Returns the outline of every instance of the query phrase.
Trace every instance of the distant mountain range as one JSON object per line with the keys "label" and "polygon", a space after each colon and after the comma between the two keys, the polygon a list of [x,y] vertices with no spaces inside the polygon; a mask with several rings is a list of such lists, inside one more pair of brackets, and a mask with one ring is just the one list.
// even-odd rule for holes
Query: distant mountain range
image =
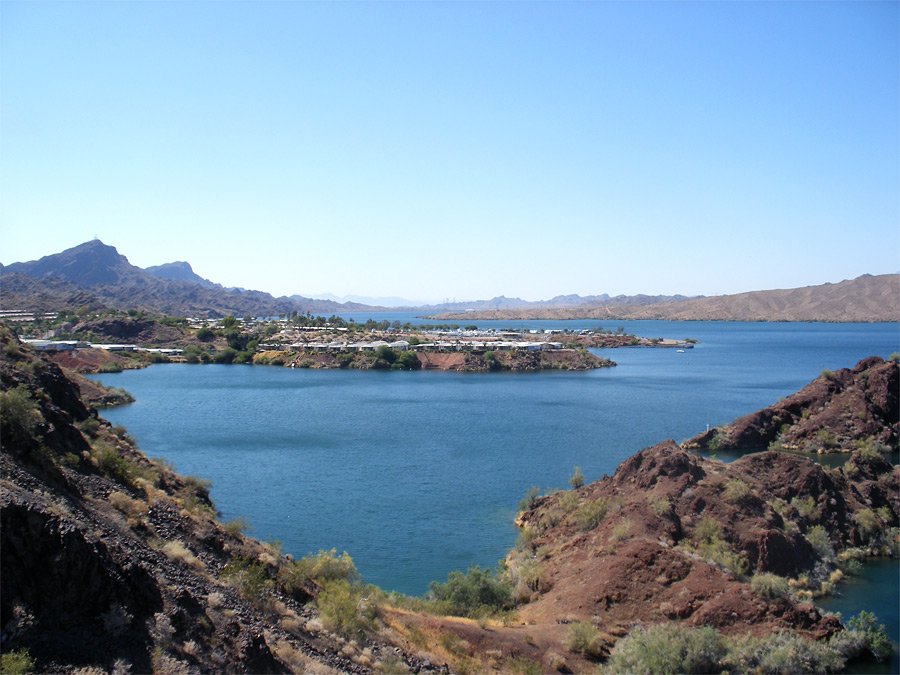
{"label": "distant mountain range", "polygon": [[865,275],[838,283],[791,289],[780,289],[710,297],[701,297],[672,301],[645,303],[622,303],[613,298],[569,308],[466,312],[460,313],[445,312],[435,315],[439,319],[450,320],[500,319],[505,320],[538,319],[640,319],[675,320],[777,321],[900,322],[900,274],[874,276]]}
{"label": "distant mountain range", "polygon": [[25,308],[37,311],[71,310],[75,307],[133,309],[179,316],[275,315],[297,311],[329,314],[339,312],[370,310],[368,306],[352,303],[339,303],[297,297],[276,297],[260,291],[229,289],[198,276],[187,262],[176,262],[144,269],[133,265],[113,247],[98,240],[93,240],[56,254],[46,256],[36,261],[14,263],[1,268],[0,304],[6,308]]}
{"label": "distant mountain range", "polygon": [[179,316],[272,316],[294,312],[325,314],[353,312],[380,312],[389,309],[433,313],[444,319],[599,318],[696,320],[841,321],[900,321],[900,275],[863,276],[851,281],[797,289],[766,291],[713,297],[673,295],[663,296],[560,295],[545,301],[530,301],[502,296],[484,300],[412,306],[402,298],[369,298],[362,296],[345,296],[342,303],[330,298],[310,298],[299,295],[276,297],[264,292],[225,287],[197,275],[187,261],[173,262],[143,269],[133,265],[113,247],[96,239],[36,261],[0,265],[0,304],[5,308],[48,312],[87,307],[93,311],[104,308],[133,309]]}

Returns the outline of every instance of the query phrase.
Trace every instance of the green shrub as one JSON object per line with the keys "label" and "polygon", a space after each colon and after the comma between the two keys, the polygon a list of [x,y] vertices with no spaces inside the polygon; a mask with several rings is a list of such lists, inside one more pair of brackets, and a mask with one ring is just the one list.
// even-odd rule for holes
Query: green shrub
{"label": "green shrub", "polygon": [[411,370],[416,370],[421,368],[421,363],[415,353],[411,351],[403,351],[397,359],[395,365],[399,365],[402,369]]}
{"label": "green shrub", "polygon": [[832,432],[827,429],[819,429],[816,433],[816,440],[820,447],[826,450],[831,450],[837,448],[838,444]]}
{"label": "green shrub", "polygon": [[234,349],[230,347],[226,347],[226,348],[215,353],[212,357],[213,362],[217,364],[229,364],[233,363],[238,352]]}
{"label": "green shrub", "polygon": [[669,512],[671,508],[671,503],[668,499],[662,498],[661,499],[657,499],[651,502],[651,505],[655,513],[659,516],[663,516]]}
{"label": "green shrub", "polygon": [[573,491],[566,491],[559,499],[559,507],[566,513],[570,513],[578,507],[579,502],[579,498],[577,493]]}
{"label": "green shrub", "polygon": [[223,569],[220,576],[236,587],[245,598],[254,601],[262,601],[274,584],[273,580],[269,577],[263,565],[249,557],[241,557],[230,561]]}
{"label": "green shrub", "polygon": [[3,675],[27,675],[34,672],[35,661],[29,654],[28,650],[23,648],[5,653],[0,656],[0,672]]}
{"label": "green shrub", "polygon": [[120,455],[116,448],[109,443],[103,440],[97,440],[92,447],[92,454],[97,462],[99,468],[106,474],[123,485],[131,485],[135,477],[132,468],[132,464]]}
{"label": "green shrub", "polygon": [[583,532],[589,531],[595,528],[602,522],[606,515],[609,507],[609,500],[606,498],[599,498],[599,499],[588,502],[579,508],[574,514],[574,520],[579,530]]}
{"label": "green shrub", "polygon": [[332,549],[328,551],[321,550],[317,553],[306,556],[295,562],[291,566],[283,568],[280,575],[283,582],[289,589],[303,587],[309,580],[321,584],[332,581],[342,580],[353,583],[359,579],[359,574],[351,558],[347,552],[337,555],[336,550]]}
{"label": "green shrub", "polygon": [[366,633],[375,631],[376,607],[366,596],[362,587],[341,579],[326,582],[315,600],[323,623],[331,631],[348,638],[362,638]]}
{"label": "green shrub", "polygon": [[601,654],[603,643],[599,631],[592,623],[585,621],[572,623],[567,627],[565,638],[565,646],[568,651],[575,653],[588,658],[598,658]]}
{"label": "green shrub", "polygon": [[870,538],[881,531],[881,524],[873,511],[869,509],[863,509],[853,514],[862,533],[868,538]]}
{"label": "green shrub", "polygon": [[837,672],[843,669],[845,660],[838,650],[826,642],[821,642],[784,632],[779,632],[765,637],[745,636],[734,640],[729,652],[722,660],[728,671],[743,673],[751,672],[770,673],[818,673]]}
{"label": "green shrub", "polygon": [[818,516],[818,508],[816,502],[812,496],[807,496],[802,499],[796,496],[791,500],[790,504],[796,509],[800,516],[809,520],[815,520]]}
{"label": "green shrub", "polygon": [[721,526],[719,522],[710,516],[704,516],[696,526],[693,531],[693,538],[696,543],[710,542],[720,538]]}
{"label": "green shrub", "polygon": [[249,527],[249,524],[246,518],[241,517],[237,517],[225,524],[225,528],[228,533],[234,536],[242,535]]}
{"label": "green shrub", "polygon": [[878,624],[876,614],[863,611],[858,615],[847,620],[848,631],[860,638],[865,648],[876,660],[880,661],[889,656],[893,649],[891,641],[887,634],[884,625]]}
{"label": "green shrub", "polygon": [[377,359],[387,362],[389,364],[393,364],[397,360],[398,356],[397,352],[388,346],[386,345],[380,345],[375,351],[376,360]]}
{"label": "green shrub", "polygon": [[42,419],[41,414],[36,403],[32,398],[31,393],[25,385],[20,385],[15,388],[0,393],[0,424],[3,428],[4,440],[16,444],[24,443],[31,438]]}
{"label": "green shrub", "polygon": [[115,373],[119,373],[123,371],[122,365],[116,362],[108,362],[100,365],[99,369],[99,373],[106,374]]}
{"label": "green shrub", "polygon": [[725,499],[731,503],[735,504],[741,501],[750,491],[749,486],[743,481],[737,478],[732,478],[725,484],[724,495]]}
{"label": "green shrub", "polygon": [[727,653],[727,640],[712,628],[690,628],[674,623],[665,623],[644,629],[638,628],[616,643],[604,670],[610,673],[654,673],[665,674],[688,673],[713,673],[722,671],[720,662]]}
{"label": "green shrub", "polygon": [[882,456],[891,452],[890,447],[873,437],[869,437],[854,442],[855,447],[859,450],[861,455],[865,457],[873,457]]}
{"label": "green shrub", "polygon": [[810,528],[804,535],[806,539],[814,549],[822,560],[830,560],[834,558],[835,553],[829,535],[822,525],[817,525]]}
{"label": "green shrub", "polygon": [[787,579],[783,577],[770,573],[758,573],[753,575],[750,580],[750,584],[755,593],[759,596],[765,599],[772,600],[787,596],[790,592],[790,587]]}
{"label": "green shrub", "polygon": [[522,500],[518,504],[517,511],[521,512],[530,510],[534,507],[540,493],[540,488],[537,486],[531,486]]}
{"label": "green shrub", "polygon": [[575,465],[573,473],[569,480],[570,486],[574,489],[578,489],[584,485],[584,476],[581,471],[580,467],[576,466]]}
{"label": "green shrub", "polygon": [[483,569],[476,565],[469,568],[465,574],[458,571],[450,572],[446,583],[431,582],[427,597],[438,604],[449,614],[459,616],[474,616],[485,611],[500,611],[510,609],[514,606],[512,587],[496,573],[487,568]]}

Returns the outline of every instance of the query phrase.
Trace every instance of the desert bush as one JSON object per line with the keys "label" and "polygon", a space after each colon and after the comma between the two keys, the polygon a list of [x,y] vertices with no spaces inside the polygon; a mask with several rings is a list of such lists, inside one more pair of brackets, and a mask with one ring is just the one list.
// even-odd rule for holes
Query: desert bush
{"label": "desert bush", "polygon": [[512,587],[496,572],[475,565],[469,568],[465,574],[458,571],[450,572],[446,583],[432,582],[427,597],[435,602],[449,614],[460,616],[473,616],[486,612],[508,610],[514,606]]}
{"label": "desert bush", "polygon": [[750,585],[756,594],[765,599],[773,600],[779,598],[787,596],[790,591],[790,586],[786,578],[770,573],[757,573],[752,576],[750,580]]}
{"label": "desert bush", "polygon": [[262,601],[274,584],[263,565],[249,557],[242,557],[231,560],[222,570],[221,577],[240,591],[243,596],[253,601]]}
{"label": "desert bush", "polygon": [[724,494],[725,499],[731,503],[735,504],[741,501],[750,491],[749,486],[743,481],[737,478],[732,478],[725,485]]}
{"label": "desert bush", "polygon": [[570,513],[578,507],[579,502],[579,498],[577,493],[573,491],[566,491],[559,499],[559,505],[565,513]]}
{"label": "desert bush", "polygon": [[818,515],[818,508],[815,500],[810,495],[803,498],[797,497],[793,498],[790,503],[797,511],[801,517],[811,520],[815,520]]}
{"label": "desert bush", "polygon": [[28,389],[25,385],[20,385],[15,388],[0,393],[0,425],[3,429],[5,442],[9,443],[18,444],[26,442],[34,433],[42,418],[37,406]]}
{"label": "desert bush", "polygon": [[819,429],[816,433],[815,437],[817,442],[822,449],[829,450],[837,448],[838,444],[832,432],[827,429]]}
{"label": "desert bush", "polygon": [[359,575],[351,558],[347,552],[337,555],[336,550],[325,551],[321,550],[316,554],[308,555],[288,566],[283,566],[279,572],[279,580],[288,591],[303,587],[310,581],[320,584],[339,580],[354,582],[359,579]]}
{"label": "desert bush", "polygon": [[237,517],[225,524],[225,529],[230,535],[237,536],[243,534],[249,527],[249,523],[247,519],[243,517]]}
{"label": "desert bush", "polygon": [[693,531],[693,538],[696,543],[700,543],[712,541],[720,537],[721,530],[721,526],[719,522],[710,516],[704,516],[695,527]]}
{"label": "desert bush", "polygon": [[92,438],[97,436],[100,426],[99,420],[93,417],[89,417],[82,421],[75,424],[76,426],[83,434],[86,434]]}
{"label": "desert bush", "polygon": [[595,658],[600,657],[603,644],[599,631],[592,623],[586,621],[571,623],[566,631],[565,640],[565,646],[568,651],[575,653],[588,658]]}
{"label": "desert bush", "polygon": [[674,623],[666,623],[643,629],[639,628],[617,642],[603,672],[616,673],[657,673],[664,674],[721,672],[721,661],[727,653],[727,640],[712,628],[690,628]]}
{"label": "desert bush", "polygon": [[574,489],[578,489],[584,485],[584,476],[579,466],[575,466],[573,473],[569,480],[570,486]]}
{"label": "desert bush", "polygon": [[5,653],[0,656],[0,672],[4,675],[27,675],[34,672],[35,661],[30,655],[27,649],[22,648]]}
{"label": "desert bush", "polygon": [[625,518],[616,524],[610,536],[612,540],[618,542],[627,540],[630,536],[630,532],[632,525],[632,520]]}
{"label": "desert bush", "polygon": [[845,660],[838,651],[825,642],[820,642],[785,632],[779,632],[766,637],[745,636],[734,641],[729,653],[723,660],[732,672],[793,673],[816,673],[837,672],[843,669]]}
{"label": "desert bush", "polygon": [[880,661],[889,656],[893,649],[891,641],[887,634],[884,625],[878,623],[876,614],[863,611],[858,615],[847,620],[847,628],[849,633],[854,636],[858,636],[865,650],[869,652],[876,660]]}
{"label": "desert bush", "polygon": [[730,571],[734,576],[739,577],[746,574],[749,566],[746,558],[742,555],[731,550],[728,545],[721,537],[721,524],[710,516],[704,516],[695,527],[692,536],[694,542],[696,553],[705,559],[721,568]]}
{"label": "desert bush", "polygon": [[92,455],[95,459],[99,468],[105,473],[120,483],[127,485],[131,485],[135,479],[132,463],[120,455],[116,448],[106,441],[102,440],[98,440],[92,446]]}
{"label": "desert bush", "polygon": [[517,512],[522,512],[530,510],[534,507],[540,493],[540,488],[537,486],[531,486],[522,500],[518,504]]}
{"label": "desert bush", "polygon": [[891,452],[891,448],[876,438],[872,437],[867,438],[854,441],[854,445],[864,457],[871,457],[882,456]]}
{"label": "desert bush", "polygon": [[579,508],[574,514],[574,520],[579,530],[583,532],[589,531],[593,529],[602,522],[606,515],[609,507],[609,500],[606,498],[599,498],[599,499],[588,502]]}
{"label": "desert bush", "polygon": [[822,560],[830,560],[834,558],[835,553],[829,535],[822,525],[817,525],[810,528],[804,535],[806,539],[814,549]]}
{"label": "desert bush", "polygon": [[873,511],[869,509],[862,509],[853,515],[862,532],[866,537],[870,538],[881,531],[881,525],[877,517]]}
{"label": "desert bush", "polygon": [[651,506],[656,514],[659,516],[663,516],[669,512],[671,508],[671,504],[670,500],[664,498],[660,498],[655,500],[651,502]]}
{"label": "desert bush", "polygon": [[316,602],[323,624],[331,631],[348,638],[359,638],[375,630],[376,606],[366,597],[363,586],[353,584],[343,579],[326,582],[317,597]]}

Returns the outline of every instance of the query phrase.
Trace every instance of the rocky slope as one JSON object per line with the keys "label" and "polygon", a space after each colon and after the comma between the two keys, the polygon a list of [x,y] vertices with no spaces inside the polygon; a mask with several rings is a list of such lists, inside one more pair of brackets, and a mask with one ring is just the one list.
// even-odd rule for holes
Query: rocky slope
{"label": "rocky slope", "polygon": [[540,310],[536,309],[462,313],[442,313],[434,317],[444,320],[508,319],[639,319],[684,320],[771,321],[895,322],[900,320],[900,274],[873,276],[867,275],[837,283],[791,289],[768,290],[721,296],[697,298],[639,306],[586,304],[576,308]]}
{"label": "rocky slope", "polygon": [[111,426],[83,403],[77,387],[53,364],[25,348],[4,329],[0,333],[0,370],[3,440],[0,456],[0,513],[2,652],[26,651],[38,672],[71,672],[74,667],[99,668],[106,672],[251,672],[370,673],[375,664],[388,658],[402,664],[393,646],[383,641],[352,642],[327,631],[306,601],[322,592],[314,577],[298,577],[298,564],[272,547],[244,537],[237,526],[218,523],[202,480],[180,477],[164,465],[145,458],[122,428]]}
{"label": "rocky slope", "polygon": [[878,444],[897,452],[900,435],[900,363],[870,356],[851,369],[842,369],[834,372],[826,371],[798,392],[769,407],[742,417],[729,424],[711,429],[686,441],[684,447],[718,449],[762,449],[770,446],[812,452],[852,451],[862,444]]}

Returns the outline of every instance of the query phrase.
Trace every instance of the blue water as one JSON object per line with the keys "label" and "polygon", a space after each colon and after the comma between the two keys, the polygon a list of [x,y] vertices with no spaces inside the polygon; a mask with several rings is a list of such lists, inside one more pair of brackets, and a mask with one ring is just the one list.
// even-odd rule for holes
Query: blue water
{"label": "blue water", "polygon": [[213,480],[212,496],[224,519],[248,517],[254,536],[282,540],[285,551],[298,556],[323,548],[349,551],[366,581],[409,594],[422,594],[432,580],[444,580],[450,571],[474,564],[494,566],[517,538],[512,522],[516,505],[530,486],[565,487],[574,465],[579,465],[589,481],[613,472],[618,464],[637,450],[667,438],[679,440],[772,403],[805,385],[825,368],[849,367],[863,357],[900,351],[899,324],[803,324],[619,321],[601,322],[531,322],[528,326],[624,328],[646,337],[697,338],[701,343],[682,354],[670,349],[597,350],[619,363],[618,367],[582,373],[554,372],[529,374],[291,370],[278,367],[162,365],[98,377],[106,384],[124,388],[136,395],[136,403],[102,413],[108,420],[125,425],[149,456],[170,458],[180,472]]}

